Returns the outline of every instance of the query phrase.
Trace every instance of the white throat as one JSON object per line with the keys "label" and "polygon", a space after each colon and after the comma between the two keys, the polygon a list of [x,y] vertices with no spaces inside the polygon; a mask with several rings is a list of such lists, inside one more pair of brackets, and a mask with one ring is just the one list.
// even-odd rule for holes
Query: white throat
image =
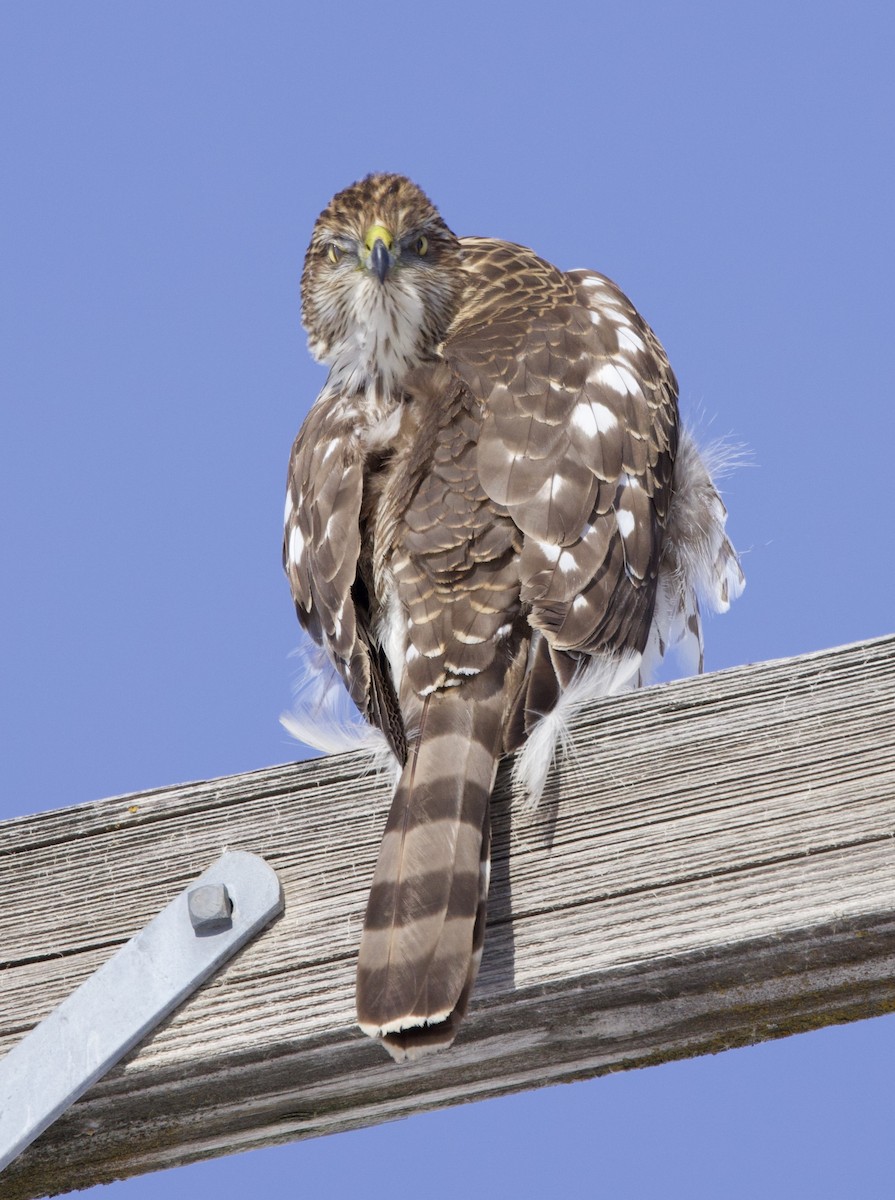
{"label": "white throat", "polygon": [[404,378],[423,359],[424,308],[422,300],[415,288],[405,285],[400,276],[391,278],[383,285],[375,278],[366,275],[360,276],[350,296],[344,336],[336,341],[324,359],[330,366],[329,386],[332,390],[348,394],[374,391],[381,400],[399,392]]}

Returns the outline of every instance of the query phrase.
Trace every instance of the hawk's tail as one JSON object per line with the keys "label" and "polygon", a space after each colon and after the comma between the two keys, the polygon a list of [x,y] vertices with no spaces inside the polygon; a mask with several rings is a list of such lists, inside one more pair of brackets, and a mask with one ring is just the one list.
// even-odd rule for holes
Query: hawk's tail
{"label": "hawk's tail", "polygon": [[456,687],[429,695],[423,703],[418,734],[411,742],[407,761],[397,787],[382,842],[367,909],[358,960],[357,1007],[359,1024],[366,1033],[381,1040],[397,1061],[451,1044],[464,1012],[481,957],[489,876],[490,834],[489,802],[500,751],[503,703],[501,688],[485,696],[482,676]]}

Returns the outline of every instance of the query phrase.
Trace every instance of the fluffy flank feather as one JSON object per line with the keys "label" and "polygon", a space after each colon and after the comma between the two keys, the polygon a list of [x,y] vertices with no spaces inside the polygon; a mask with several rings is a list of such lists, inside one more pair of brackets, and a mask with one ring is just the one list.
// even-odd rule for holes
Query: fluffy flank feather
{"label": "fluffy flank feather", "polygon": [[294,707],[280,716],[280,722],[292,737],[308,746],[325,754],[334,754],[361,749],[380,755],[393,766],[394,759],[383,734],[364,720],[351,700],[342,681],[324,649],[304,637],[294,653],[298,666],[293,687]]}
{"label": "fluffy flank feather", "polygon": [[745,579],[736,554],[725,532],[727,511],[713,481],[727,473],[743,460],[741,450],[718,440],[701,453],[690,431],[683,428],[675,467],[674,489],[665,542],[675,549],[675,566],[683,587],[693,590],[701,601],[717,612],[725,612],[745,588]]}
{"label": "fluffy flank feather", "polygon": [[555,707],[537,722],[515,759],[512,772],[513,793],[520,799],[523,809],[532,810],[538,804],[557,753],[567,756],[572,748],[570,726],[576,713],[589,701],[620,693],[635,685],[642,656],[633,651],[618,656],[606,653],[593,656],[586,660],[568,687],[564,689]]}
{"label": "fluffy flank feather", "polygon": [[685,669],[700,673],[703,668],[703,640],[700,603],[714,611],[724,613],[745,588],[745,579],[737,555],[725,532],[727,511],[713,481],[741,464],[744,456],[741,449],[718,440],[700,452],[692,432],[682,427],[674,474],[674,488],[658,580],[654,615],[638,682],[646,683],[670,647],[675,650]]}

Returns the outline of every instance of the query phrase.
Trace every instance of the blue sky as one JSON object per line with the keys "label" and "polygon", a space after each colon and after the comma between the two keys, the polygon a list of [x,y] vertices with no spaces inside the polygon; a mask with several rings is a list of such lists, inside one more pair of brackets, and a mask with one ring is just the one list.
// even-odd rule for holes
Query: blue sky
{"label": "blue sky", "polygon": [[[748,449],[749,463],[724,482],[732,532],[750,581],[744,598],[706,630],[709,669],[819,649],[893,631],[892,502],[893,163],[893,19],[889,5],[768,3],[490,4],[330,3],[310,13],[300,3],[7,1],[0,12],[0,150],[4,171],[0,257],[0,518],[4,551],[0,684],[4,777],[0,818],[296,758],[276,718],[289,701],[295,620],[279,561],[284,472],[291,442],[324,377],[306,353],[297,296],[301,262],[314,219],[333,192],[372,169],[402,170],[424,186],[456,233],[496,235],[529,244],[562,267],[594,266],[620,283],[663,339],[681,384],[682,409],[711,436],[728,435]],[[521,1096],[113,1185],[96,1193],[110,1200],[244,1197],[247,1190],[334,1196],[455,1195],[460,1185],[496,1196],[878,1196],[890,1190],[892,1017],[750,1049]]]}

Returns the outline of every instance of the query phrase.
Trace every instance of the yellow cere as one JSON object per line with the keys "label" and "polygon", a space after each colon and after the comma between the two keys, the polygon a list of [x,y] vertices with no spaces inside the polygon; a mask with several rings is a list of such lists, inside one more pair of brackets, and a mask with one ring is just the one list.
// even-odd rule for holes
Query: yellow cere
{"label": "yellow cere", "polygon": [[382,240],[388,250],[392,249],[394,239],[391,233],[386,227],[377,224],[370,227],[366,234],[365,245],[368,251],[372,251],[377,240]]}

